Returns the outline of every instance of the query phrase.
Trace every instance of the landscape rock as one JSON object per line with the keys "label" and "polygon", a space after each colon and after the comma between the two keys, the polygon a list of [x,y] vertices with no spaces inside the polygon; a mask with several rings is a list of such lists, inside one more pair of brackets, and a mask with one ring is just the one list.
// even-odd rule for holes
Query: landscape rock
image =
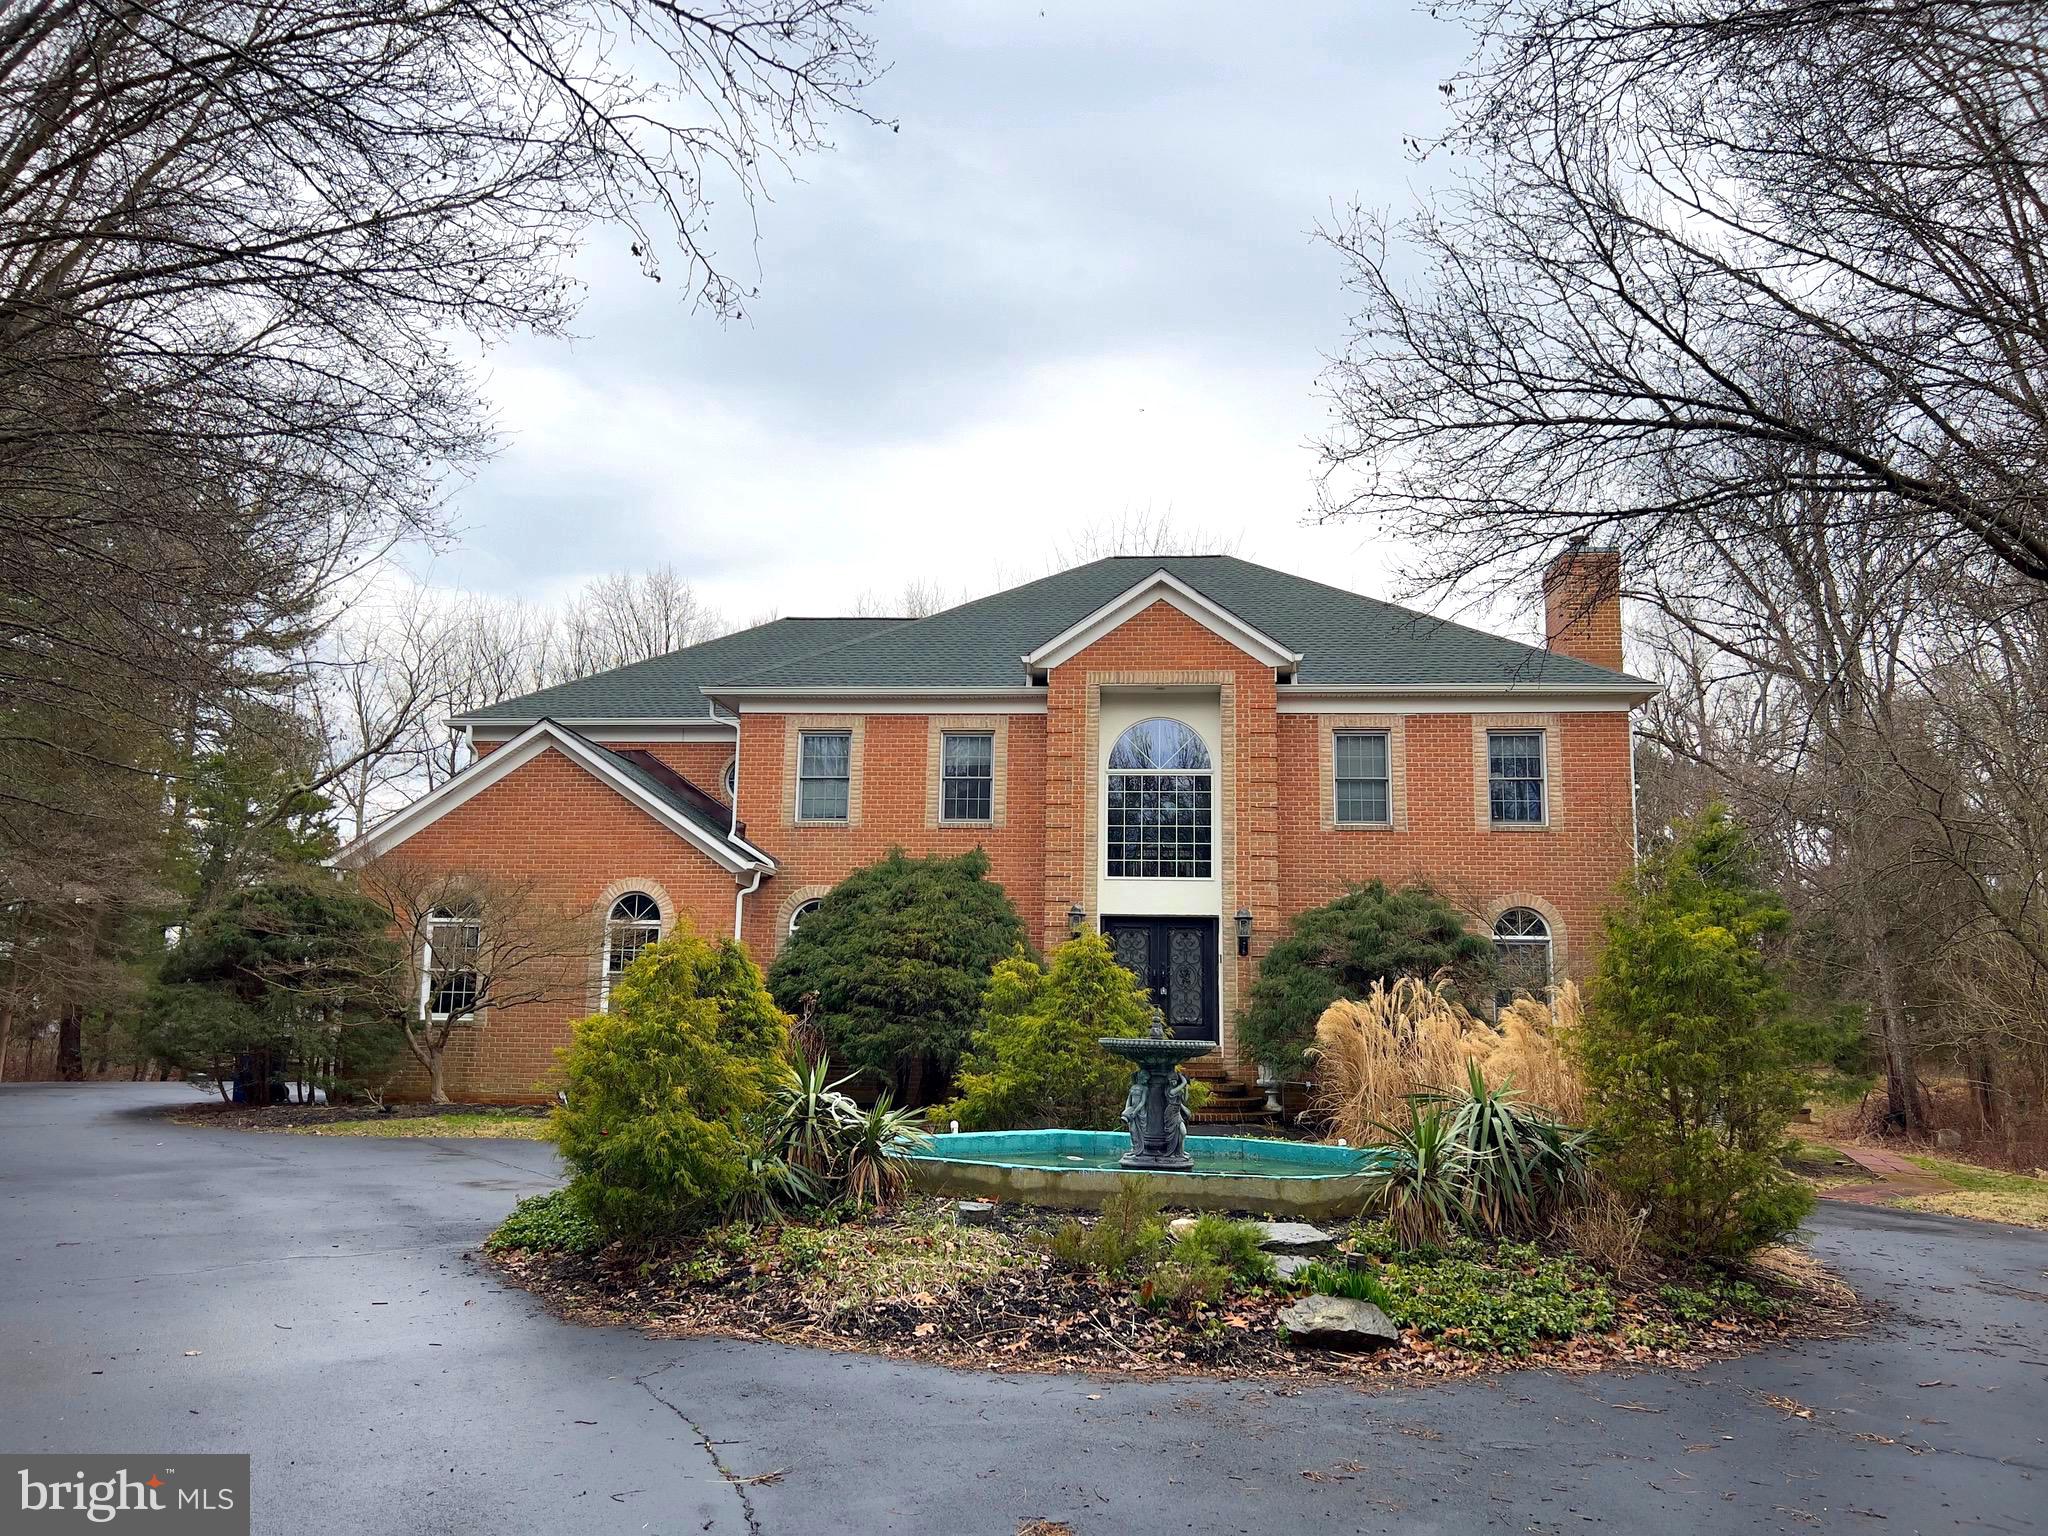
{"label": "landscape rock", "polygon": [[1939,1128],[1935,1133],[1937,1147],[1943,1149],[1952,1149],[1959,1148],[1961,1144],[1960,1132],[1952,1128]]}
{"label": "landscape rock", "polygon": [[1291,1281],[1303,1270],[1316,1261],[1309,1257],[1292,1254],[1279,1254],[1274,1257],[1274,1264],[1278,1278],[1284,1281]]}
{"label": "landscape rock", "polygon": [[995,1218],[995,1208],[992,1202],[968,1200],[957,1202],[955,1208],[956,1221],[962,1225],[985,1226],[992,1225]]}
{"label": "landscape rock", "polygon": [[1189,1216],[1182,1216],[1174,1219],[1168,1223],[1167,1229],[1170,1236],[1177,1241],[1185,1237],[1194,1227],[1196,1223],[1196,1218]]}
{"label": "landscape rock", "polygon": [[1372,1350],[1399,1343],[1400,1332],[1382,1309],[1372,1303],[1339,1297],[1318,1295],[1302,1298],[1279,1311],[1276,1321],[1291,1345],[1338,1350]]}
{"label": "landscape rock", "polygon": [[1261,1229],[1261,1247],[1271,1252],[1292,1252],[1307,1253],[1327,1250],[1335,1241],[1333,1235],[1309,1224],[1298,1222],[1260,1222],[1252,1223]]}

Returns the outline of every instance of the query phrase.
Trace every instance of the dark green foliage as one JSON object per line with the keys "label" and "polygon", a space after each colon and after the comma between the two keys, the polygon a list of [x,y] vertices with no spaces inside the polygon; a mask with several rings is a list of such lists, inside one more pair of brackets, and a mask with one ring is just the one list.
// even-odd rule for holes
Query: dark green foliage
{"label": "dark green foliage", "polygon": [[485,1241],[485,1248],[490,1251],[523,1250],[538,1253],[563,1252],[588,1255],[603,1246],[604,1236],[566,1188],[551,1192],[522,1199]]}
{"label": "dark green foliage", "polygon": [[1667,1283],[1658,1287],[1657,1295],[1679,1322],[1691,1325],[1706,1324],[1731,1317],[1754,1321],[1773,1321],[1783,1315],[1784,1305],[1748,1281],[1709,1273],[1690,1283]]}
{"label": "dark green foliage", "polygon": [[1648,1209],[1647,1239],[1666,1252],[1687,1256],[1739,1256],[1792,1230],[1811,1207],[1811,1195],[1780,1166],[1789,1118],[1805,1099],[1811,1076],[1803,1056],[1814,1035],[1798,1021],[1771,949],[1788,922],[1785,906],[1759,882],[1757,857],[1741,829],[1716,805],[1643,865],[1624,902],[1608,917],[1606,941],[1577,1046],[1592,1105],[1602,1176],[1627,1203]]}
{"label": "dark green foliage", "polygon": [[137,1036],[142,1051],[189,1074],[231,1075],[237,1052],[271,1051],[277,1073],[340,1096],[379,1088],[397,1070],[404,1042],[402,1029],[390,1014],[388,980],[398,963],[383,910],[340,882],[315,875],[303,881],[276,881],[240,890],[192,924],[165,957],[156,983],[145,996]]}
{"label": "dark green foliage", "polygon": [[1295,1273],[1290,1282],[1294,1287],[1307,1293],[1333,1296],[1376,1304],[1384,1310],[1393,1305],[1386,1289],[1371,1272],[1346,1265],[1330,1265],[1318,1261],[1305,1265]]}
{"label": "dark green foliage", "polygon": [[1446,975],[1454,992],[1474,1007],[1491,997],[1496,970],[1491,941],[1469,931],[1460,913],[1427,887],[1412,886],[1390,891],[1381,881],[1371,881],[1329,904],[1302,912],[1261,963],[1240,1030],[1243,1043],[1255,1058],[1297,1076],[1306,1070],[1303,1051],[1313,1043],[1316,1022],[1333,1001],[1365,997],[1375,982]]}
{"label": "dark green foliage", "polygon": [[978,1019],[991,968],[1026,942],[1024,926],[1000,886],[987,879],[988,859],[980,850],[954,858],[909,858],[900,850],[850,875],[833,889],[784,946],[770,971],[770,988],[783,1007],[795,1013],[806,994],[817,994],[820,1026],[831,1050],[845,1065],[876,1074],[895,1084],[897,1102],[921,1106],[954,1073]]}
{"label": "dark green foliage", "polygon": [[982,1018],[961,1071],[962,1099],[936,1112],[970,1130],[1061,1128],[1099,1130],[1116,1128],[1131,1079],[1131,1065],[1098,1046],[1100,1037],[1142,1035],[1150,1025],[1150,1008],[1144,989],[1115,960],[1107,940],[1091,932],[1055,949],[1049,970],[1042,970],[1020,949],[996,965],[984,995]]}
{"label": "dark green foliage", "polygon": [[563,1055],[567,1102],[555,1115],[558,1148],[576,1175],[570,1187],[583,1211],[609,1235],[646,1243],[709,1224],[743,1196],[758,1189],[757,1143],[750,1122],[787,1066],[786,1022],[779,1039],[766,1021],[780,1021],[751,965],[730,966],[685,927],[642,953],[611,988],[608,1013],[583,1019]]}
{"label": "dark green foliage", "polygon": [[1189,1311],[1216,1305],[1239,1288],[1272,1284],[1277,1275],[1272,1258],[1259,1247],[1261,1234],[1257,1225],[1206,1213],[1198,1218],[1144,1274],[1138,1283],[1138,1300],[1149,1309]]}
{"label": "dark green foliage", "polygon": [[1540,1339],[1562,1340],[1611,1330],[1618,1319],[1613,1294],[1597,1274],[1571,1257],[1547,1257],[1531,1244],[1503,1244],[1492,1250],[1468,1241],[1458,1241],[1449,1252],[1407,1254],[1381,1267],[1377,1275],[1386,1299],[1377,1302],[1397,1325],[1433,1339],[1446,1339],[1463,1346],[1522,1356]]}

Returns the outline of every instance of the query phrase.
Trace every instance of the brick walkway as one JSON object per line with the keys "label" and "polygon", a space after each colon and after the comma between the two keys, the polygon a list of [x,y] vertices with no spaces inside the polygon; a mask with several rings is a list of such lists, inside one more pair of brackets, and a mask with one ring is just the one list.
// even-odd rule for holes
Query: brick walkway
{"label": "brick walkway", "polygon": [[1870,1182],[1845,1185],[1821,1191],[1821,1198],[1858,1204],[1879,1205],[1901,1197],[1942,1192],[1953,1187],[1948,1181],[1921,1168],[1902,1155],[1888,1151],[1838,1144],[1833,1149],[1874,1177]]}

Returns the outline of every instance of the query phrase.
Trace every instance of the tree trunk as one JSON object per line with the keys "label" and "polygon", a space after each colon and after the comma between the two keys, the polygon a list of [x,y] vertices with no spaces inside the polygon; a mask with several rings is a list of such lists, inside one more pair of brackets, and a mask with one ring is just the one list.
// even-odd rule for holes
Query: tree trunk
{"label": "tree trunk", "polygon": [[84,1080],[83,1041],[83,1020],[81,1010],[75,1005],[67,1005],[60,1017],[56,1059],[57,1077],[64,1082],[78,1082]]}
{"label": "tree trunk", "polygon": [[446,1105],[450,1103],[445,1084],[444,1050],[435,1046],[431,1051],[431,1059],[429,1064],[430,1086],[430,1102],[435,1105]]}

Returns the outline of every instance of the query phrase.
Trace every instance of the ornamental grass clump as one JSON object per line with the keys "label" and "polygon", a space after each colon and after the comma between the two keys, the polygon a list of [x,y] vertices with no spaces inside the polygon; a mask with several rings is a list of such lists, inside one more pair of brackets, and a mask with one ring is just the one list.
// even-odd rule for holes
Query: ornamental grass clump
{"label": "ornamental grass clump", "polygon": [[1585,1109],[1584,1081],[1569,1047],[1580,1027],[1580,994],[1569,981],[1560,985],[1551,1006],[1525,997],[1503,1008],[1499,1028],[1467,1012],[1444,983],[1407,978],[1373,985],[1361,999],[1332,1003],[1317,1022],[1315,1047],[1308,1053],[1315,1079],[1310,1111],[1335,1135],[1357,1145],[1373,1142],[1385,1125],[1405,1120],[1407,1100],[1468,1079],[1468,1069],[1475,1063],[1483,1067],[1486,1080],[1497,1086],[1512,1084],[1522,1104],[1565,1123],[1578,1123]]}

